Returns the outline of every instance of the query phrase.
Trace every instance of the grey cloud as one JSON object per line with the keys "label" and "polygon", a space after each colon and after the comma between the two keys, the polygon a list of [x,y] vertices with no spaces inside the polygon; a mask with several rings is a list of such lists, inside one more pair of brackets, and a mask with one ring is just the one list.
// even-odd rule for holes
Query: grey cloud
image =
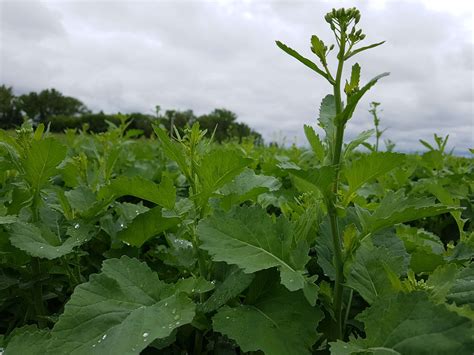
{"label": "grey cloud", "polygon": [[[331,1],[308,2],[304,1],[233,2],[177,1],[154,2],[146,1],[51,1],[1,5],[9,12],[1,11],[3,43],[0,81],[13,86],[19,91],[37,90],[48,87],[55,87],[67,94],[78,97],[94,110],[151,112],[157,103],[164,108],[194,109],[199,115],[216,107],[225,107],[237,113],[240,119],[263,133],[266,140],[284,135],[300,144],[304,143],[303,124],[315,125],[320,101],[331,90],[325,81],[275,47],[274,40],[279,39],[310,57],[309,38],[315,33],[328,40],[331,34],[322,17],[333,6]],[[390,71],[392,76],[384,79],[368,93],[348,126],[347,139],[353,137],[362,130],[371,128],[372,122],[368,110],[370,101],[381,101],[383,110],[382,125],[389,128],[385,137],[397,140],[403,150],[420,150],[418,139],[431,139],[432,133],[451,133],[452,141],[461,151],[473,145],[472,26],[465,27],[466,18],[431,11],[415,1],[388,1],[384,9],[376,9],[367,1],[345,1],[346,5],[360,7],[362,14],[361,26],[368,35],[366,43],[387,40],[386,45],[359,56],[364,81],[381,72]],[[25,18],[33,18],[29,30],[22,29],[22,24]]]}

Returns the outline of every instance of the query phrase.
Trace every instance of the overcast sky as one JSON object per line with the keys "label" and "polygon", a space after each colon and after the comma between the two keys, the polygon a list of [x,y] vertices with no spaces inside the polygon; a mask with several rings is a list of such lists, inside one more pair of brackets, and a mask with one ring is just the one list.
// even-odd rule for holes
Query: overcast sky
{"label": "overcast sky", "polygon": [[474,146],[474,100],[473,43],[474,1],[463,0],[266,1],[45,1],[0,0],[0,84],[13,86],[17,94],[54,87],[65,94],[79,98],[92,110],[153,113],[155,105],[159,104],[164,109],[193,109],[198,115],[222,107],[237,112],[239,119],[263,134],[266,140],[283,140],[304,144],[303,124],[315,125],[320,100],[332,90],[327,82],[277,48],[274,41],[278,39],[314,59],[309,47],[310,36],[315,33],[327,43],[333,43],[332,33],[322,17],[335,6],[358,7],[362,14],[360,26],[367,35],[365,44],[386,40],[387,44],[357,56],[354,60],[361,64],[363,82],[382,72],[389,71],[392,75],[383,79],[363,99],[348,126],[346,139],[372,127],[372,120],[368,112],[370,101],[382,102],[381,126],[389,129],[383,136],[396,141],[398,150],[423,150],[418,138],[432,141],[433,133],[450,134],[450,143],[461,153]]}

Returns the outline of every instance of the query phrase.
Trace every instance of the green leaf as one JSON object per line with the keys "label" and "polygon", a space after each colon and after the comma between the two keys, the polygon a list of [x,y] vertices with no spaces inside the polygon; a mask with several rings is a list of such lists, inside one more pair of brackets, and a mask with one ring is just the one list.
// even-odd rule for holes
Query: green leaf
{"label": "green leaf", "polygon": [[346,343],[340,340],[330,343],[331,355],[352,355],[356,354],[365,355],[401,355],[400,353],[392,349],[382,347],[366,348],[353,343]]}
{"label": "green leaf", "polygon": [[350,82],[346,82],[345,89],[344,87],[344,92],[349,96],[355,91],[359,89],[360,73],[361,69],[360,64],[356,63],[352,66]]}
{"label": "green leaf", "polygon": [[362,187],[366,183],[382,175],[403,164],[405,157],[403,154],[384,152],[378,152],[365,155],[347,165],[343,168],[343,172],[348,182],[349,187],[344,197],[344,202],[343,204],[347,206],[354,198],[358,189]]}
{"label": "green leaf", "polygon": [[452,286],[446,296],[447,302],[454,302],[458,306],[469,305],[470,308],[474,310],[474,263],[472,263],[460,271]]}
{"label": "green leaf", "polygon": [[285,52],[306,66],[311,69],[325,78],[329,80],[329,79],[326,73],[319,68],[315,63],[303,56],[293,49],[287,46],[281,42],[280,41],[276,41],[277,46]]}
{"label": "green leaf", "polygon": [[195,314],[195,305],[183,294],[179,293],[168,296],[164,293],[169,286],[159,279],[157,275],[145,264],[135,259],[124,256],[119,259],[111,259],[104,261],[101,273],[92,275],[87,283],[77,286],[58,321],[52,331],[53,342],[49,350],[53,354],[138,354],[156,339],[162,339],[168,337],[175,329],[192,321]]}
{"label": "green leaf", "polygon": [[198,309],[200,312],[207,313],[211,312],[226,304],[230,300],[236,297],[248,287],[254,278],[254,274],[250,274],[244,273],[240,268],[233,266],[235,267],[230,267],[225,279],[222,283],[218,285],[212,294]]}
{"label": "green leaf", "polygon": [[308,281],[302,276],[305,272],[304,266],[309,259],[308,255],[309,247],[302,243],[297,246],[294,245],[293,236],[290,224],[281,216],[275,224],[264,210],[258,207],[238,207],[225,214],[217,214],[201,221],[198,226],[197,233],[202,243],[201,248],[208,251],[214,261],[223,261],[229,264],[237,265],[247,273],[251,273],[275,267],[279,269],[282,283],[291,291],[302,289]]}
{"label": "green leaf", "polygon": [[17,220],[17,216],[12,215],[9,215],[5,216],[0,216],[0,225],[9,224],[15,223]]}
{"label": "green leaf", "polygon": [[389,73],[383,73],[371,79],[365,86],[358,90],[350,96],[348,97],[348,101],[342,112],[335,117],[334,120],[335,125],[344,125],[352,116],[355,109],[357,105],[360,100],[368,90],[372,88],[377,82],[381,78],[389,75]]}
{"label": "green leaf", "polygon": [[323,162],[324,161],[325,153],[324,147],[319,137],[315,132],[312,126],[304,125],[304,129],[305,135],[307,139],[310,144],[313,151],[319,162]]}
{"label": "green leaf", "polygon": [[[367,130],[362,132],[350,142],[347,144],[344,150],[344,157],[346,158],[360,145],[364,145],[366,148],[368,143],[364,144],[366,140],[370,138],[375,132],[375,130],[371,129],[372,130]],[[370,143],[369,146],[370,148]]]}
{"label": "green leaf", "polygon": [[131,245],[139,247],[143,245],[148,240],[153,237],[158,235],[164,231],[175,226],[180,222],[179,218],[169,218],[163,217],[161,207],[158,206],[143,213],[138,215],[126,228],[118,233],[117,237],[121,240]]}
{"label": "green leaf", "polygon": [[295,182],[298,188],[302,192],[311,192],[316,193],[320,192],[326,197],[331,193],[331,189],[335,176],[335,169],[331,166],[324,166],[320,168],[313,168],[305,171],[292,169],[288,171],[290,171],[291,175],[295,177]]}
{"label": "green leaf", "polygon": [[168,136],[167,132],[166,132],[157,126],[153,126],[154,131],[162,145],[163,152],[169,159],[177,163],[178,166],[184,175],[189,179],[188,166],[185,154],[182,147],[176,142],[171,140]]}
{"label": "green leaf", "polygon": [[70,207],[79,212],[84,212],[88,210],[97,200],[95,195],[89,187],[83,186],[78,186],[77,188],[64,192],[65,197],[66,197]]}
{"label": "green leaf", "polygon": [[32,140],[31,146],[26,155],[22,160],[22,164],[25,172],[25,179],[29,182],[31,186],[37,190],[41,189],[45,185],[46,185],[49,179],[57,173],[57,167],[64,159],[66,155],[66,147],[61,144],[51,137],[40,141]]}
{"label": "green leaf", "polygon": [[347,60],[358,53],[369,49],[374,48],[381,45],[385,43],[385,41],[380,41],[382,42],[375,43],[367,46],[361,47],[352,51],[347,53],[344,57],[344,60]]}
{"label": "green leaf", "polygon": [[207,203],[208,198],[215,192],[226,184],[232,181],[236,176],[240,174],[251,161],[251,159],[245,158],[236,150],[223,148],[216,148],[205,155],[196,169],[201,187],[201,191],[197,198],[203,203]]}
{"label": "green leaf", "polygon": [[43,226],[41,229],[37,226],[26,222],[16,222],[9,227],[9,238],[12,245],[34,257],[44,258],[52,260],[71,253],[75,247],[79,246],[88,241],[92,236],[88,233],[89,229],[87,228],[81,233],[82,229],[72,236],[63,241],[55,234],[47,228]]}
{"label": "green leaf", "polygon": [[332,152],[332,148],[335,143],[336,137],[336,128],[334,120],[336,116],[336,105],[335,100],[333,95],[328,95],[323,98],[320,106],[319,115],[318,121],[320,126],[325,130],[326,135],[325,139],[328,144],[328,148],[329,152]]}
{"label": "green leaf", "polygon": [[393,192],[389,191],[372,214],[370,212],[356,205],[356,210],[364,230],[365,234],[371,233],[396,224],[403,223],[426,217],[433,216],[449,212],[455,208],[435,203],[433,198],[425,197],[421,198],[411,197],[406,197],[402,191]]}
{"label": "green leaf", "polygon": [[245,304],[232,308],[224,305],[213,318],[213,327],[215,331],[219,332],[236,341],[244,352],[260,350],[269,355],[296,355],[311,354],[311,348],[317,339],[316,327],[323,317],[323,313],[316,307],[312,307],[305,301],[301,292],[290,292],[277,284],[270,287],[251,304]]}
{"label": "green leaf", "polygon": [[461,354],[471,354],[474,347],[473,322],[469,319],[450,311],[443,305],[436,305],[430,302],[426,294],[422,292],[415,292],[407,294],[400,293],[387,299],[380,299],[373,303],[371,307],[360,314],[357,319],[365,323],[366,339],[356,342],[367,347],[381,347],[390,348],[402,354]]}
{"label": "green leaf", "polygon": [[230,209],[231,206],[235,204],[239,204],[245,201],[252,200],[254,201],[262,193],[273,191],[276,191],[282,186],[278,179],[270,176],[260,175],[255,174],[254,170],[246,168],[243,172],[237,176],[229,183],[222,187],[219,191],[223,195],[221,205],[226,209]]}
{"label": "green leaf", "polygon": [[122,196],[133,196],[148,201],[152,202],[160,206],[170,209],[174,207],[176,196],[176,188],[174,187],[173,180],[168,175],[163,174],[162,180],[159,185],[151,181],[138,176],[131,177],[121,176],[111,181],[110,184],[100,189],[98,195],[102,199],[107,199],[111,198],[116,199]]}
{"label": "green leaf", "polygon": [[397,234],[404,243],[406,249],[411,256],[410,267],[415,273],[430,272],[434,271],[438,266],[445,263],[444,256],[445,251],[444,246],[439,237],[429,232],[417,228],[401,225],[397,227]]}
{"label": "green leaf", "polygon": [[375,247],[370,240],[366,240],[358,249],[355,255],[353,262],[347,265],[345,269],[346,279],[346,285],[355,290],[370,304],[374,302],[379,297],[395,292],[391,282],[391,275],[401,276],[407,272],[406,256],[383,246]]}
{"label": "green leaf", "polygon": [[34,326],[27,326],[20,328],[16,328],[12,334],[10,339],[5,350],[5,354],[9,354],[16,355],[14,354],[42,355],[47,353],[47,348],[50,342],[51,335],[49,331],[44,329],[38,329]]}

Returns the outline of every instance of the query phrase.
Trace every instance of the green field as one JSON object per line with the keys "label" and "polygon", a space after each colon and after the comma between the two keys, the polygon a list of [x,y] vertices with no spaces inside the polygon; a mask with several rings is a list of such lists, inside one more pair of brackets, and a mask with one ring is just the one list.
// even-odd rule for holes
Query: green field
{"label": "green field", "polygon": [[[384,74],[359,87],[360,66],[353,64],[351,77],[342,89],[342,64],[354,54],[339,55],[339,66],[334,76],[280,42],[279,47],[327,80],[333,92],[322,100],[318,123],[325,133],[321,138],[312,127],[304,126],[309,148],[256,145],[251,138],[219,144],[196,124],[172,135],[155,124],[151,138],[136,138],[126,130],[126,120],[100,134],[71,130],[53,137],[41,124],[35,130],[26,124],[15,132],[0,131],[0,339],[1,354],[270,354],[472,354],[474,347],[474,226],[474,158],[452,156],[445,149],[445,140],[436,136],[435,143],[425,142],[428,152],[418,155],[384,151],[366,142],[371,134],[365,132],[351,142],[344,142],[344,129],[360,99]],[[355,44],[366,36],[347,28],[361,17],[356,9],[329,12],[325,20],[349,38]],[[329,48],[314,35],[311,48],[325,68]],[[347,53],[339,38],[339,52]]]}

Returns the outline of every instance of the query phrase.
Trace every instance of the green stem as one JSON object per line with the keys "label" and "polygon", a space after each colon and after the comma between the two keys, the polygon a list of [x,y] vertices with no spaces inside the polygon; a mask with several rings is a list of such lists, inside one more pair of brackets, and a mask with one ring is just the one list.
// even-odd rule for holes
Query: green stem
{"label": "green stem", "polygon": [[[332,164],[336,170],[333,187],[333,194],[329,200],[328,211],[330,221],[334,253],[335,281],[334,296],[335,333],[333,338],[337,339],[341,339],[343,334],[342,305],[343,284],[344,280],[343,271],[343,264],[341,240],[338,223],[337,210],[336,206],[337,202],[340,166],[343,141],[344,129],[345,128],[343,123],[336,122],[336,141],[335,141]],[[345,43],[345,32],[342,30],[340,48],[338,56],[338,65],[334,87],[334,94],[336,110],[336,116],[342,112],[343,108],[341,96],[341,81],[344,61]]]}
{"label": "green stem", "polygon": [[343,328],[345,328],[346,327],[349,316],[350,311],[351,307],[351,305],[353,297],[353,289],[350,290],[349,299],[346,307],[346,311],[344,319]]}
{"label": "green stem", "polygon": [[[42,282],[38,279],[32,290],[32,294],[34,303],[34,307],[39,328],[43,328],[46,327],[46,322],[42,318],[46,314],[43,301],[43,297]],[[37,278],[41,278],[41,267],[39,258],[32,258],[32,269],[35,280]]]}

